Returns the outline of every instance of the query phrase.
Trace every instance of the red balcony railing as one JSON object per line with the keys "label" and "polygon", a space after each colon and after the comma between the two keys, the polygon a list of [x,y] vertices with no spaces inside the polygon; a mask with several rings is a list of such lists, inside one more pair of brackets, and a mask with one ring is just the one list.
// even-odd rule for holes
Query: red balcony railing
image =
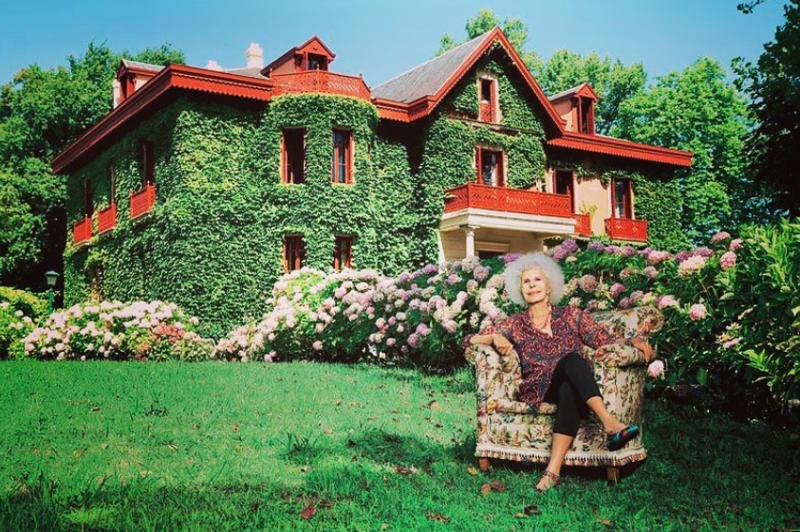
{"label": "red balcony railing", "polygon": [[591,236],[592,232],[591,227],[591,219],[589,214],[575,214],[572,216],[576,219],[575,234],[582,236]]}
{"label": "red balcony railing", "polygon": [[367,100],[371,100],[371,92],[361,76],[353,76],[318,70],[284,74],[274,74],[272,77],[275,82],[275,95],[290,93],[323,93],[350,96]]}
{"label": "red balcony railing", "polygon": [[114,228],[116,224],[116,220],[117,212],[115,203],[112,203],[109,207],[98,212],[98,234],[102,234]]}
{"label": "red balcony railing", "polygon": [[86,217],[79,222],[74,222],[73,229],[73,241],[76,245],[80,243],[88,241],[90,239],[92,232],[92,221],[90,217]]}
{"label": "red balcony railing", "polygon": [[485,101],[481,101],[480,104],[479,120],[483,122],[493,123],[496,122],[495,114],[493,105],[489,102]]}
{"label": "red balcony railing", "polygon": [[605,222],[606,233],[613,239],[620,240],[636,241],[647,242],[647,220],[638,220],[623,218],[607,218]]}
{"label": "red balcony railing", "polygon": [[533,191],[469,183],[446,191],[445,206],[445,212],[451,212],[469,208],[474,208],[516,213],[565,217],[572,217],[571,200],[569,195],[552,194]]}
{"label": "red balcony railing", "polygon": [[142,190],[131,193],[130,204],[130,213],[131,219],[134,219],[145,214],[150,212],[155,202],[155,185],[148,183]]}

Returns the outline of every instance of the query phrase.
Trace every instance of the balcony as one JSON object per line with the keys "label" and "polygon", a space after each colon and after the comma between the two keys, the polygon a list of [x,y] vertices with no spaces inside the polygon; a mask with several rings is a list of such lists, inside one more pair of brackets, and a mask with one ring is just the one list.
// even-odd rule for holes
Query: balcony
{"label": "balcony", "polygon": [[115,203],[112,203],[111,206],[98,212],[98,234],[102,234],[115,228],[116,222],[117,212]]}
{"label": "balcony", "polygon": [[526,190],[467,183],[461,186],[447,190],[444,209],[446,213],[472,208],[521,214],[552,216],[569,218],[573,217],[570,195],[552,194]]}
{"label": "balcony", "polygon": [[588,237],[592,235],[591,224],[591,219],[589,214],[574,214],[573,216],[576,221],[575,234]]}
{"label": "balcony", "polygon": [[275,74],[271,77],[275,83],[275,95],[303,93],[321,93],[348,96],[371,101],[371,93],[362,77],[340,74],[318,70],[284,74]]}
{"label": "balcony", "polygon": [[90,217],[86,217],[79,222],[74,222],[73,229],[73,243],[76,245],[86,242],[90,239],[92,232],[92,221]]}
{"label": "balcony", "polygon": [[609,218],[605,220],[606,232],[611,239],[620,240],[643,242],[647,242],[647,221],[622,218]]}
{"label": "balcony", "polygon": [[131,193],[130,202],[130,213],[131,219],[135,219],[148,213],[151,212],[155,202],[155,187],[152,183],[148,183],[144,188],[139,191]]}

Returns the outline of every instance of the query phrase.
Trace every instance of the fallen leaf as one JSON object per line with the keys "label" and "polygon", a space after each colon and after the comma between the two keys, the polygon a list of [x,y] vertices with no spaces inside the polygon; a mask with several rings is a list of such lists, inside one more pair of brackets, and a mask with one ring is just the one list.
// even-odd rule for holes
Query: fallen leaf
{"label": "fallen leaf", "polygon": [[427,518],[434,521],[446,523],[450,523],[450,519],[446,517],[439,513],[435,513],[435,514],[429,511],[425,514]]}
{"label": "fallen leaf", "polygon": [[329,509],[333,507],[334,505],[333,501],[332,501],[328,499],[323,499],[319,501],[319,505],[320,507]]}
{"label": "fallen leaf", "polygon": [[358,459],[357,455],[353,454],[355,455],[352,455],[351,460],[352,461],[354,462],[358,460]]}
{"label": "fallen leaf", "polygon": [[300,515],[302,519],[307,520],[308,520],[317,512],[316,507],[312,504],[308,504],[302,511]]}
{"label": "fallen leaf", "polygon": [[235,423],[232,425],[232,429],[234,432],[238,432],[240,427],[241,426],[237,423]]}
{"label": "fallen leaf", "polygon": [[489,483],[486,483],[482,485],[480,489],[481,493],[485,495],[490,493],[492,490],[492,489]]}
{"label": "fallen leaf", "polygon": [[104,450],[108,447],[108,443],[104,442],[102,444],[101,442],[100,448]]}
{"label": "fallen leaf", "polygon": [[469,474],[474,476],[478,474],[478,470],[474,467],[471,466],[467,468],[467,471]]}
{"label": "fallen leaf", "polygon": [[497,491],[501,492],[506,491],[506,487],[501,481],[497,480],[487,483],[483,484],[481,487],[481,493],[486,494],[490,493],[492,491]]}
{"label": "fallen leaf", "polygon": [[192,428],[196,430],[200,428],[200,425],[196,423],[193,423],[192,426]]}
{"label": "fallen leaf", "polygon": [[348,439],[348,441],[347,443],[349,447],[353,447],[357,445],[356,444],[352,439]]}
{"label": "fallen leaf", "polygon": [[412,472],[411,470],[403,466],[395,466],[395,470],[398,474],[406,476],[407,475],[411,474]]}
{"label": "fallen leaf", "polygon": [[381,530],[386,530],[390,527],[387,523],[383,523],[381,526]]}
{"label": "fallen leaf", "polygon": [[601,524],[607,527],[611,527],[612,525],[611,520],[609,519],[599,519],[595,521],[599,524]]}
{"label": "fallen leaf", "polygon": [[100,411],[100,407],[95,406],[95,407],[92,408],[92,411],[95,412]]}

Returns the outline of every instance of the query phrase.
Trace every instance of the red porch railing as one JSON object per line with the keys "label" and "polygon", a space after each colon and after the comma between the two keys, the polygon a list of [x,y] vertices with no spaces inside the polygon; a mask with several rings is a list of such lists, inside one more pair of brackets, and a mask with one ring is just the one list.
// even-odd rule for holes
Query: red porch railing
{"label": "red porch railing", "polygon": [[515,213],[567,217],[572,217],[571,206],[571,199],[569,195],[552,194],[533,191],[469,183],[446,191],[445,206],[445,212],[452,212],[468,208],[475,208]]}
{"label": "red porch railing", "polygon": [[576,219],[575,233],[581,236],[591,236],[592,232],[591,227],[591,220],[589,214],[575,214],[572,216]]}
{"label": "red porch railing", "polygon": [[275,95],[290,93],[323,93],[350,96],[367,100],[371,100],[371,92],[361,76],[353,76],[318,70],[284,74],[274,74],[272,77],[275,82]]}
{"label": "red porch railing", "polygon": [[131,219],[133,219],[150,212],[155,202],[155,186],[148,183],[142,190],[131,193],[130,204],[130,213]]}
{"label": "red porch railing", "polygon": [[80,221],[74,222],[73,229],[73,240],[74,244],[78,244],[89,240],[91,236],[92,232],[92,221],[90,217],[86,217]]}
{"label": "red porch railing", "polygon": [[605,222],[606,233],[613,239],[620,240],[636,241],[647,242],[647,220],[638,220],[623,218],[607,218]]}
{"label": "red porch railing", "polygon": [[114,228],[116,224],[116,220],[117,212],[115,203],[112,203],[109,207],[98,212],[98,234],[102,234]]}
{"label": "red porch railing", "polygon": [[480,104],[479,120],[483,122],[493,123],[496,121],[494,111],[493,105],[489,102],[485,101],[481,101]]}

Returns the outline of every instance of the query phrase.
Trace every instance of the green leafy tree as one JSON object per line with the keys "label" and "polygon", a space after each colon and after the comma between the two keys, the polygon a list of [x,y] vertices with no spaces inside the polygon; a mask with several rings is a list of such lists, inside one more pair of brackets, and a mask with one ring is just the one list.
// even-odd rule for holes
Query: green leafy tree
{"label": "green leafy tree", "polygon": [[146,49],[136,55],[129,52],[115,53],[104,44],[90,43],[82,56],[68,56],[67,65],[46,70],[35,64],[20,70],[11,81],[0,88],[0,240],[0,282],[26,287],[42,288],[43,272],[48,269],[60,270],[66,223],[63,208],[65,189],[62,177],[51,175],[49,161],[84,131],[96,123],[111,110],[113,94],[111,87],[119,62],[124,58],[157,64],[184,63],[183,53],[167,45]]}
{"label": "green leafy tree", "polygon": [[564,49],[555,52],[536,74],[537,80],[547,94],[551,95],[588,82],[599,97],[596,112],[596,128],[599,133],[606,134],[612,129],[616,122],[621,104],[629,98],[642,92],[647,81],[647,75],[642,63],[627,65],[618,60],[613,60],[609,57],[601,57],[593,51],[585,56]]}
{"label": "green leafy tree", "polygon": [[612,131],[612,135],[636,141],[691,151],[694,155],[692,168],[679,178],[684,202],[681,224],[688,237],[699,243],[716,230],[736,224],[747,218],[759,200],[752,187],[752,182],[745,170],[743,155],[743,140],[748,130],[746,100],[726,79],[727,72],[715,59],[701,58],[681,72],[672,72],[658,79],[654,85],[621,103],[617,122]]}
{"label": "green leafy tree", "polygon": [[[776,30],[774,40],[764,45],[764,50],[755,65],[738,57],[734,62],[734,69],[738,75],[737,84],[750,98],[749,108],[758,123],[747,139],[747,151],[749,158],[749,168],[761,186],[777,192],[775,200],[777,207],[784,209],[793,215],[800,215],[800,169],[797,162],[800,151],[800,5],[797,0],[789,0],[784,7],[785,23]],[[750,12],[763,0],[758,0],[738,6],[745,14]]]}
{"label": "green leafy tree", "polygon": [[440,47],[436,54],[438,56],[451,49],[491,30],[497,26],[501,26],[509,41],[518,53],[529,70],[536,71],[541,68],[542,64],[541,58],[534,52],[525,50],[528,37],[528,27],[521,19],[507,16],[502,25],[498,16],[490,9],[482,9],[474,17],[467,20],[465,27],[467,38],[463,41],[458,41],[448,34],[443,35],[440,40]]}

